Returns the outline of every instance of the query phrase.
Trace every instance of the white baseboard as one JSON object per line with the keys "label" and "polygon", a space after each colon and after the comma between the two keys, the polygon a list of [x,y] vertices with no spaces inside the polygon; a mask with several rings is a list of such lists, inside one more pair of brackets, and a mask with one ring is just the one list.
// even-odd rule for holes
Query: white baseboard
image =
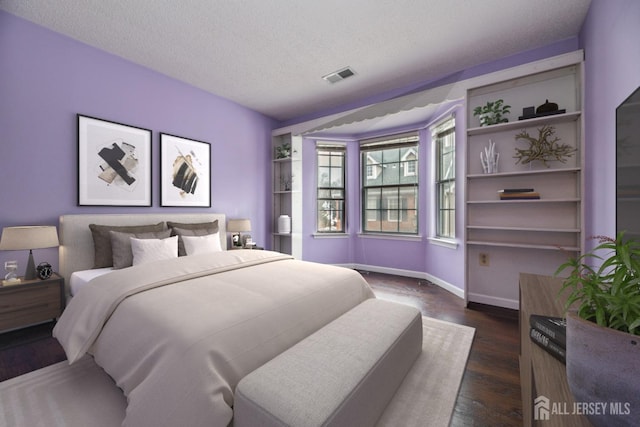
{"label": "white baseboard", "polygon": [[469,302],[473,302],[506,308],[517,310],[519,310],[519,301],[515,300],[497,297],[480,294],[469,293]]}
{"label": "white baseboard", "polygon": [[400,276],[426,280],[433,283],[451,293],[464,300],[464,290],[457,287],[447,282],[427,273],[401,269],[359,264],[340,264],[341,266],[353,269]]}

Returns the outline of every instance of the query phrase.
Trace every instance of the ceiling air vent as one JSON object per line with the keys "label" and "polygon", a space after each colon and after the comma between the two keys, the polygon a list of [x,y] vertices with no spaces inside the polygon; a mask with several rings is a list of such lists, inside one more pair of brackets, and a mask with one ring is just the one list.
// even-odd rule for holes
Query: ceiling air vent
{"label": "ceiling air vent", "polygon": [[342,69],[334,72],[333,72],[322,77],[325,80],[331,83],[335,83],[355,75],[355,73],[350,67],[346,67]]}

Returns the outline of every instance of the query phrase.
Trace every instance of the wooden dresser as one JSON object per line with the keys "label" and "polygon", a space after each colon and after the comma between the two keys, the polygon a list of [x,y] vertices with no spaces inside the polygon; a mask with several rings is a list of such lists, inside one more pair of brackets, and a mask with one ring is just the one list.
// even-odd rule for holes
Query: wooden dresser
{"label": "wooden dresser", "polygon": [[43,280],[38,279],[32,280],[23,280],[20,284],[0,286],[0,332],[27,326],[58,318],[63,311],[65,302],[64,279],[55,272],[50,278]]}
{"label": "wooden dresser", "polygon": [[[523,410],[523,426],[565,427],[576,426],[591,426],[587,418],[581,415],[573,415],[574,400],[567,382],[565,365],[531,341],[529,337],[530,325],[529,318],[530,314],[561,317],[564,315],[564,301],[557,297],[562,284],[562,279],[553,277],[521,273],[519,282],[520,296],[520,337],[521,341],[520,360],[520,369]],[[550,405],[566,413],[550,413],[548,420],[534,420],[534,399],[540,396],[544,396],[549,399]]]}

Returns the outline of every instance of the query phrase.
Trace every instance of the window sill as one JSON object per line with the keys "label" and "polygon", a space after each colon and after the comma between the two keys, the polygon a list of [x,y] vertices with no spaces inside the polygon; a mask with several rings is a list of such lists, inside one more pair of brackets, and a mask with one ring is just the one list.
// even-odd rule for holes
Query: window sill
{"label": "window sill", "polygon": [[369,233],[363,233],[361,232],[357,234],[359,238],[385,239],[390,240],[418,241],[422,241],[422,236],[418,235],[398,234]]}
{"label": "window sill", "polygon": [[457,241],[455,240],[442,238],[434,237],[429,237],[428,240],[430,243],[435,245],[440,246],[451,249],[457,249],[459,245]]}
{"label": "window sill", "polygon": [[312,234],[313,238],[325,239],[326,238],[330,239],[335,238],[348,238],[350,234],[344,233],[319,233],[317,232]]}

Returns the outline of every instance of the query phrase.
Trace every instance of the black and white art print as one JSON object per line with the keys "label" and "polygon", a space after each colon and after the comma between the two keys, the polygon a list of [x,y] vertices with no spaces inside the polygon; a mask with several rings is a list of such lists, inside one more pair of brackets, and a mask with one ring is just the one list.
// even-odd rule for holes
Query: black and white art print
{"label": "black and white art print", "polygon": [[151,130],[135,127],[78,114],[78,205],[83,206],[89,205],[98,206],[151,206],[152,199],[151,180]]}
{"label": "black and white art print", "polygon": [[168,134],[160,133],[161,161],[161,206],[198,207],[211,207],[211,161],[210,144],[205,142],[185,138]]}

